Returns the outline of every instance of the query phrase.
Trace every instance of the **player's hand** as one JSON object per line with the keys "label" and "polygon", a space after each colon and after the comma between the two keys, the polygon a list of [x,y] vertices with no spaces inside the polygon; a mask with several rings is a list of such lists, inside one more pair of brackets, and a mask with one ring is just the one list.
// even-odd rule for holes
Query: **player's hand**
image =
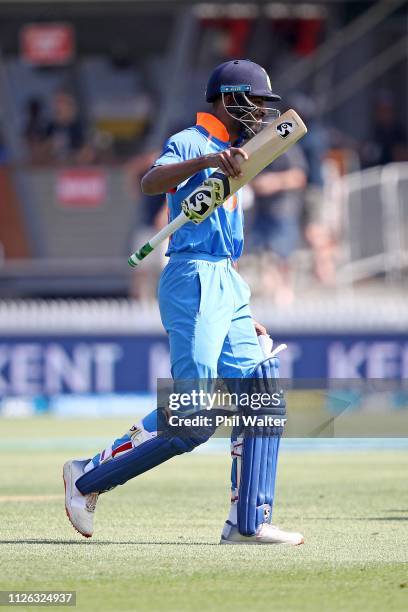
{"label": "player's hand", "polygon": [[253,321],[253,322],[257,336],[268,335],[268,331],[267,330],[264,326],[259,323],[255,321]]}
{"label": "player's hand", "polygon": [[240,155],[244,160],[248,160],[248,155],[243,148],[231,147],[218,153],[214,153],[204,156],[207,168],[219,168],[227,176],[233,178],[237,178],[242,176],[242,173],[240,169],[240,164],[242,160],[238,161]]}

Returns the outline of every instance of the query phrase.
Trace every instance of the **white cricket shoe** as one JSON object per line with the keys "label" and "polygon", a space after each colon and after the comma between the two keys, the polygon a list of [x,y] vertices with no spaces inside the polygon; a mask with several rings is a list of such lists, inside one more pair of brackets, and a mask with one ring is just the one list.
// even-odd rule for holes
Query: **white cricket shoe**
{"label": "white cricket shoe", "polygon": [[99,493],[91,493],[86,495],[82,495],[75,485],[78,478],[83,475],[85,466],[90,460],[72,460],[65,463],[63,467],[63,475],[65,490],[65,507],[67,515],[72,525],[79,533],[85,537],[91,537],[93,534],[93,525],[95,509]]}
{"label": "white cricket shoe", "polygon": [[262,523],[258,528],[256,534],[251,536],[247,536],[240,534],[236,525],[227,520],[224,526],[221,536],[220,544],[225,544],[229,545],[236,544],[284,544],[299,545],[304,543],[304,538],[301,533],[283,531],[276,526],[268,523]]}

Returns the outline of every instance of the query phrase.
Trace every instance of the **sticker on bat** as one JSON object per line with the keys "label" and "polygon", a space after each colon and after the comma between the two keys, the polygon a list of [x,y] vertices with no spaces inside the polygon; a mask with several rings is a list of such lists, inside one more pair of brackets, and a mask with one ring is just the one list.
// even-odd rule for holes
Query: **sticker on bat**
{"label": "sticker on bat", "polygon": [[276,126],[276,129],[280,137],[284,139],[288,137],[290,133],[292,133],[294,129],[294,125],[293,122],[287,121],[281,123]]}
{"label": "sticker on bat", "polygon": [[200,219],[213,207],[212,194],[210,190],[206,189],[202,189],[195,192],[185,200],[184,200],[182,204],[182,208],[184,212],[191,220],[196,219]]}

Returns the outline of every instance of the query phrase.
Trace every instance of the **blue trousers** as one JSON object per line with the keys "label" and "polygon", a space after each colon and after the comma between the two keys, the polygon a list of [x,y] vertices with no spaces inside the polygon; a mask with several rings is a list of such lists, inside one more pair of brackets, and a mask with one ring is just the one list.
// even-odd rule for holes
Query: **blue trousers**
{"label": "blue trousers", "polygon": [[[161,276],[159,287],[159,302],[162,321],[169,337],[172,374],[174,382],[200,379],[261,377],[265,375],[260,364],[264,357],[258,342],[249,307],[250,289],[235,270],[230,260],[204,255],[183,253],[173,255]],[[89,471],[76,482],[81,493],[107,490],[132,478],[178,454],[191,450],[206,439],[196,440],[167,439],[157,435],[157,411],[152,411],[123,436],[93,458]],[[264,516],[267,508],[270,521],[273,498],[279,440],[279,436],[270,441],[261,437],[244,443],[235,436],[232,440],[232,457],[231,488],[233,501],[237,501],[241,468],[237,468],[242,453],[247,456],[242,473],[244,497],[238,504],[238,522],[244,535],[252,535]]]}
{"label": "blue trousers", "polygon": [[[242,378],[252,374],[256,366],[264,357],[258,342],[249,307],[250,290],[248,286],[236,271],[229,259],[196,254],[181,253],[173,255],[161,276],[158,293],[162,321],[169,337],[172,377],[176,381],[223,378]],[[142,443],[154,436],[157,429],[157,411],[155,410],[145,416],[142,421],[91,459],[95,467],[132,449],[135,444]],[[233,476],[232,489],[237,487]]]}
{"label": "blue trousers", "polygon": [[248,375],[262,359],[263,355],[258,342],[249,307],[250,290],[247,284],[236,271],[229,259],[190,253],[173,254],[161,276],[158,293],[160,311],[163,325],[169,336],[172,374],[174,379],[216,378],[218,375],[224,378],[239,378]]}

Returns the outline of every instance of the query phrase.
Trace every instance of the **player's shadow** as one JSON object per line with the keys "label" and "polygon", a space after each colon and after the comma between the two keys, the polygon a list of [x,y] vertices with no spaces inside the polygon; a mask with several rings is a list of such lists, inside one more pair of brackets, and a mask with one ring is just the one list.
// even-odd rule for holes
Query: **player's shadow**
{"label": "player's shadow", "polygon": [[17,545],[21,544],[42,545],[78,545],[93,546],[116,545],[120,545],[155,546],[159,545],[161,546],[165,545],[172,546],[176,545],[201,546],[218,546],[218,542],[202,542],[180,541],[162,541],[164,542],[156,541],[152,542],[146,541],[122,541],[74,540],[54,540],[37,538],[39,539],[0,540],[0,544],[13,544]]}

